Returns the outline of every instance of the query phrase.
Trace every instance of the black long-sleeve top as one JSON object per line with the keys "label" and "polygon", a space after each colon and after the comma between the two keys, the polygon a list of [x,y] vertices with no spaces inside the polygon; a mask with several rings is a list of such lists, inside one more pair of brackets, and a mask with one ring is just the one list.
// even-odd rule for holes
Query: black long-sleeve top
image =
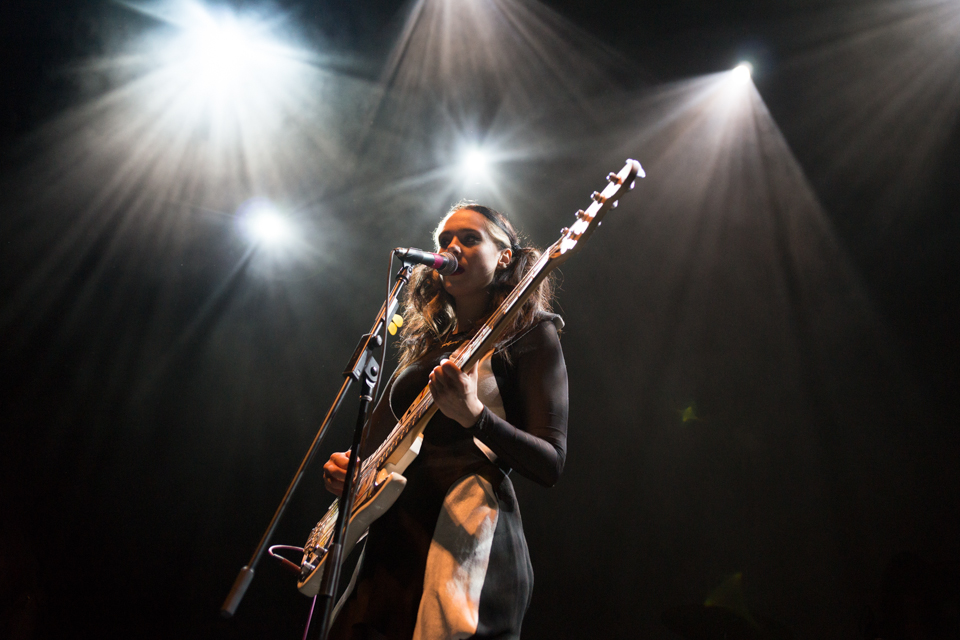
{"label": "black long-sleeve top", "polygon": [[[501,418],[487,405],[476,425],[468,429],[438,412],[424,432],[424,446],[420,456],[463,456],[464,466],[488,457],[473,442],[474,437],[496,454],[496,465],[505,470],[514,469],[520,474],[545,486],[554,486],[562,472],[565,460],[568,407],[567,374],[557,328],[558,317],[552,316],[544,319],[491,357],[489,367],[481,367],[481,377],[492,372],[504,414]],[[371,451],[379,444],[413,400],[427,384],[429,373],[469,336],[464,335],[432,350],[398,374],[384,394],[392,411],[387,411],[387,402],[381,400],[374,414],[372,431],[366,450]],[[480,386],[489,386],[489,381],[480,380]]]}

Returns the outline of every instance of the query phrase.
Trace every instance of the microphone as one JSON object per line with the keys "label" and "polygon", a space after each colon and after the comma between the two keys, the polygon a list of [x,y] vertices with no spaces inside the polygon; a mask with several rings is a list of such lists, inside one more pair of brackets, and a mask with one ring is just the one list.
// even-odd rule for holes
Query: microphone
{"label": "microphone", "polygon": [[398,248],[394,250],[395,255],[405,262],[425,265],[437,270],[442,275],[450,275],[458,269],[458,262],[455,256],[447,251],[439,254],[425,251],[414,248]]}

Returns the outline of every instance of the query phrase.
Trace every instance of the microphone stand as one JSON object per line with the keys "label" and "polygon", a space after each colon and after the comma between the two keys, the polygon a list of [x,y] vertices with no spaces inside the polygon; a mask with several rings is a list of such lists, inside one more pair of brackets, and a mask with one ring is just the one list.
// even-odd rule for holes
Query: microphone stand
{"label": "microphone stand", "polygon": [[342,502],[318,597],[324,600],[324,615],[321,621],[322,638],[326,637],[340,570],[342,550],[341,540],[346,527],[346,517],[352,508],[355,490],[353,482],[369,406],[373,398],[370,394],[375,387],[380,370],[372,351],[382,346],[383,328],[399,307],[399,292],[409,280],[411,265],[404,262],[390,295],[382,306],[371,331],[363,335],[344,372],[345,380],[324,419],[251,558],[241,569],[220,609],[221,615],[228,618],[233,616],[254,576],[255,568],[264,554],[285,510],[314,456],[351,385],[355,381],[363,383],[361,399],[343,494]]}

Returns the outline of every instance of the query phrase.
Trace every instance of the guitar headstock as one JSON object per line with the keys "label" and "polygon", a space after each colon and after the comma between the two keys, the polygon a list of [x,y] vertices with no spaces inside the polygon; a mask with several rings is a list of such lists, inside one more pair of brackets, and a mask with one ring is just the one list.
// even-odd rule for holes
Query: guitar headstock
{"label": "guitar headstock", "polygon": [[576,222],[568,228],[564,228],[560,240],[554,245],[555,251],[554,257],[565,257],[579,249],[581,243],[586,240],[599,225],[608,210],[616,207],[621,196],[633,188],[637,177],[646,177],[639,162],[629,158],[622,169],[616,174],[611,172],[607,177],[608,185],[600,192],[594,192],[591,197],[593,201],[587,209],[578,211],[576,215]]}

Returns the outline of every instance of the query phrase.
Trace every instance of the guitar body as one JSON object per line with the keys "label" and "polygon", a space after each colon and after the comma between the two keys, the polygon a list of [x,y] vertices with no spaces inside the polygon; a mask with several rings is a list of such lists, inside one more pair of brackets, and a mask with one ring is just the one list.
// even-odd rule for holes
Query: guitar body
{"label": "guitar body", "polygon": [[[386,512],[396,501],[406,485],[406,478],[399,473],[393,472],[387,474],[385,479],[373,496],[352,512],[346,531],[343,548],[344,556],[349,555],[370,526]],[[318,592],[327,554],[315,547],[315,551],[305,555],[298,584],[299,591],[308,596],[315,596]],[[318,524],[317,528],[325,527],[328,518],[331,532],[336,519],[336,512],[329,512]],[[331,539],[329,533],[316,541],[324,550]]]}
{"label": "guitar body", "polygon": [[[644,175],[638,162],[630,159],[618,174],[608,174],[608,183],[603,192],[593,192],[591,205],[585,210],[578,211],[575,223],[562,231],[561,238],[546,250],[499,307],[469,341],[460,346],[449,358],[463,370],[470,369],[494,348],[520,309],[550,272],[580,248],[580,243],[588,238],[599,224],[606,211],[615,207],[621,195],[632,188],[636,177]],[[370,525],[385,513],[396,501],[407,484],[402,474],[419,453],[424,430],[436,411],[429,389],[425,388],[414,401],[380,447],[362,462],[358,473],[356,501],[349,518],[343,546],[344,555],[348,554],[365,534]],[[339,510],[339,502],[335,501],[314,528],[305,545],[298,587],[307,596],[317,595],[330,542]]]}
{"label": "guitar body", "polygon": [[[422,431],[409,435],[406,444],[402,442],[396,464],[388,462],[379,473],[376,488],[370,496],[354,509],[349,519],[344,538],[343,549],[344,557],[348,556],[375,520],[379,518],[396,502],[406,485],[407,480],[402,474],[418,455],[422,442]],[[314,596],[318,593],[327,555],[326,550],[329,544],[338,513],[338,502],[335,502],[314,529],[309,537],[301,567],[298,590],[305,595]]]}

